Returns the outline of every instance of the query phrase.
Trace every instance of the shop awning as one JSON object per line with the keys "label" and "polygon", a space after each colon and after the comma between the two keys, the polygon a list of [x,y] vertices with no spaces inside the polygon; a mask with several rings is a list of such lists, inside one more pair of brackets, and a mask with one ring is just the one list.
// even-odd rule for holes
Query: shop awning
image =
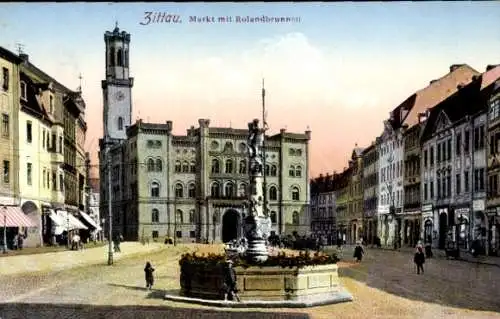
{"label": "shop awning", "polygon": [[88,227],[86,226],[71,214],[70,214],[66,211],[62,210],[58,210],[60,211],[55,212],[53,216],[51,212],[50,217],[56,225],[55,224],[56,228],[64,229],[63,230],[63,231],[67,230],[82,229],[88,229]]}
{"label": "shop awning", "polygon": [[21,208],[17,206],[0,206],[0,223],[1,227],[5,226],[6,227],[37,227],[37,224],[32,221],[29,217],[25,215]]}
{"label": "shop awning", "polygon": [[99,231],[102,230],[101,228],[89,215],[82,211],[79,211],[82,218],[89,224],[94,228]]}

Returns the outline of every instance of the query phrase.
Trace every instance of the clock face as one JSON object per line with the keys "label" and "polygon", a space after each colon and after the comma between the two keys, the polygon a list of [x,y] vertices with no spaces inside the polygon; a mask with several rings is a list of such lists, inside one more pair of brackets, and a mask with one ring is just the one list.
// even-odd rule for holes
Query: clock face
{"label": "clock face", "polygon": [[115,98],[117,101],[121,101],[125,98],[125,94],[121,91],[118,91],[117,93],[116,91]]}

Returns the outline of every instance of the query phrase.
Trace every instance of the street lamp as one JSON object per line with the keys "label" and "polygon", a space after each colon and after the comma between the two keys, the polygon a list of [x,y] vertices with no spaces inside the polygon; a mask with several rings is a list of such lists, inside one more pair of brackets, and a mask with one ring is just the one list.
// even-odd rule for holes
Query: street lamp
{"label": "street lamp", "polygon": [[4,223],[3,232],[3,254],[6,254],[7,252],[7,243],[6,228],[7,220],[6,222],[7,216],[7,212],[6,214],[7,209],[6,206],[2,206],[3,216],[3,225]]}

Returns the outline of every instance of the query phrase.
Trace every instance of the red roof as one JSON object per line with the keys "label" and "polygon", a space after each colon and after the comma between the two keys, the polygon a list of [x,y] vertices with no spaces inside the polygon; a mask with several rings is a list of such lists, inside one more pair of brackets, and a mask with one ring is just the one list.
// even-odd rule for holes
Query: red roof
{"label": "red roof", "polygon": [[481,90],[490,85],[500,78],[500,65],[499,65],[483,73],[482,76]]}

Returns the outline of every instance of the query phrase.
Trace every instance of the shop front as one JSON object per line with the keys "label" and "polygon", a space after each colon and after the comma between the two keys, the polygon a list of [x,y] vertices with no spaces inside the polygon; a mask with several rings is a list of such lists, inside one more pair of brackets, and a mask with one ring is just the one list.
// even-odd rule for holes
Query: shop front
{"label": "shop front", "polygon": [[424,243],[433,243],[433,241],[437,239],[437,232],[435,232],[434,225],[433,207],[432,204],[426,204],[421,207],[421,222],[422,220],[421,226],[421,230]]}
{"label": "shop front", "polygon": [[409,247],[415,247],[420,239],[421,229],[421,218],[422,216],[420,210],[415,210],[413,211],[405,211],[403,217],[401,234],[402,240],[402,245]]}
{"label": "shop front", "polygon": [[457,242],[458,246],[461,250],[470,250],[472,240],[471,231],[470,214],[471,216],[469,205],[465,204],[457,205],[454,209],[454,237]]}
{"label": "shop front", "polygon": [[500,246],[499,242],[500,236],[500,205],[495,207],[487,208],[486,213],[486,251],[489,256],[500,256]]}
{"label": "shop front", "polygon": [[472,237],[473,243],[476,248],[476,250],[480,251],[480,254],[486,254],[487,248],[487,231],[488,221],[487,216],[485,210],[485,203],[484,199],[478,199],[473,201],[473,210],[472,214],[474,218],[471,226],[472,230]]}

